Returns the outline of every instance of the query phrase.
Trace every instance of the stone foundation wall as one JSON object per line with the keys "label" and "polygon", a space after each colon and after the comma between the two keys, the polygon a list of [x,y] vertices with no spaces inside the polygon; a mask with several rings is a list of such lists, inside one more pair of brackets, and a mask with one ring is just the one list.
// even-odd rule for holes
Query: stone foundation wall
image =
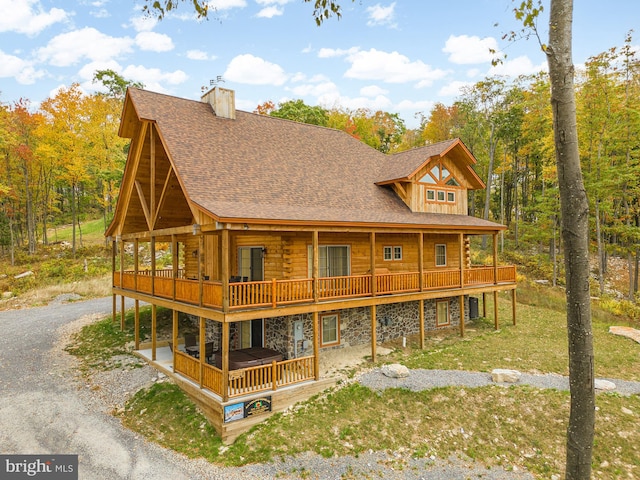
{"label": "stone foundation wall", "polygon": [[[265,329],[264,346],[281,352],[285,359],[313,355],[313,330],[312,313],[294,315],[265,319]],[[376,336],[379,343],[419,333],[419,301],[400,303],[377,306],[376,317]],[[340,341],[338,345],[322,348],[326,350],[371,343],[371,322],[370,307],[350,308],[327,313],[338,313],[340,320]],[[436,327],[436,300],[425,300],[424,304],[425,332],[434,331],[445,326]],[[219,349],[222,328],[219,322],[206,320],[206,341],[214,341],[214,350]],[[437,300],[448,302],[450,323],[445,327],[455,327],[460,325],[459,297]],[[303,339],[294,343],[294,329],[297,322],[303,322]],[[236,325],[230,324],[231,349],[238,348],[234,342],[237,337]],[[469,322],[469,298],[465,295],[465,323]],[[192,317],[193,324],[198,325],[198,317]]]}

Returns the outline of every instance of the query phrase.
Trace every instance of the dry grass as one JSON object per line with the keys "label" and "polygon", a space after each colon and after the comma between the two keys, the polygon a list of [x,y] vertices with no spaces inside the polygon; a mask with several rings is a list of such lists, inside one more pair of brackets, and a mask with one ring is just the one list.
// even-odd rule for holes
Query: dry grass
{"label": "dry grass", "polygon": [[100,277],[90,278],[86,280],[54,285],[45,286],[27,291],[19,296],[4,300],[0,302],[0,309],[21,308],[35,306],[46,305],[60,295],[69,294],[75,294],[80,296],[84,300],[91,298],[97,298],[111,295],[111,286],[110,275],[105,275]]}

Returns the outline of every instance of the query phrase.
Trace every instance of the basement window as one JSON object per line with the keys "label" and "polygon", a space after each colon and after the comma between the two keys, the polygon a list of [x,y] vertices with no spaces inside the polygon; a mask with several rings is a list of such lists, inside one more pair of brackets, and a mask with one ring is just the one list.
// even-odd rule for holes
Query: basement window
{"label": "basement window", "polygon": [[321,346],[330,346],[339,344],[340,339],[339,330],[339,315],[336,313],[321,315],[320,317],[321,335]]}
{"label": "basement window", "polygon": [[449,310],[449,301],[436,301],[436,327],[446,326],[450,325]]}

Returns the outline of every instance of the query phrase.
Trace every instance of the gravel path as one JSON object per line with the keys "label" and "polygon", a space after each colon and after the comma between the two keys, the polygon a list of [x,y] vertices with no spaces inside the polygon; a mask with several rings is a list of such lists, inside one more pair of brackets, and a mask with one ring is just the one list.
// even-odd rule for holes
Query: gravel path
{"label": "gravel path", "polygon": [[[370,452],[354,457],[325,458],[311,453],[282,459],[266,464],[256,464],[235,468],[218,467],[202,460],[193,460],[149,442],[125,428],[110,412],[138,389],[159,377],[151,367],[117,370],[96,374],[90,384],[84,384],[74,372],[75,359],[64,352],[69,336],[83,325],[111,313],[111,297],[72,303],[54,302],[45,307],[0,312],[0,324],[3,334],[0,338],[0,443],[3,454],[79,454],[79,479],[119,480],[190,479],[232,480],[257,479],[310,479],[329,480],[346,478],[422,479],[441,480],[457,478],[503,480],[535,478],[529,473],[522,471],[508,471],[495,467],[487,469],[471,460],[412,459],[409,452]],[[359,377],[360,382],[374,389],[393,387],[420,389],[454,384],[473,387],[490,383],[490,375],[470,372],[414,370],[409,378],[400,380],[388,378],[375,369]],[[521,382],[545,388],[563,388],[568,385],[565,378],[554,375],[523,375]],[[640,387],[632,382],[614,381],[619,389],[629,387],[629,393],[640,393]]]}

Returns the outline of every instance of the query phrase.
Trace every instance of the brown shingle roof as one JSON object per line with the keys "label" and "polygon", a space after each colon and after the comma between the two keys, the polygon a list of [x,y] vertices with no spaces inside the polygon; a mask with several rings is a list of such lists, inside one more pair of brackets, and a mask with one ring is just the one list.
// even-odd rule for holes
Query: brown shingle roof
{"label": "brown shingle roof", "polygon": [[[209,104],[131,88],[127,93],[138,118],[155,121],[171,160],[191,202],[220,220],[243,220],[247,221],[408,225],[463,226],[479,229],[496,230],[504,227],[471,216],[414,213],[388,188],[374,184],[391,170],[389,157],[341,131],[237,110],[235,120],[217,117]],[[124,117],[121,132],[125,137],[133,134]],[[125,116],[134,114],[129,106],[125,106]]]}

